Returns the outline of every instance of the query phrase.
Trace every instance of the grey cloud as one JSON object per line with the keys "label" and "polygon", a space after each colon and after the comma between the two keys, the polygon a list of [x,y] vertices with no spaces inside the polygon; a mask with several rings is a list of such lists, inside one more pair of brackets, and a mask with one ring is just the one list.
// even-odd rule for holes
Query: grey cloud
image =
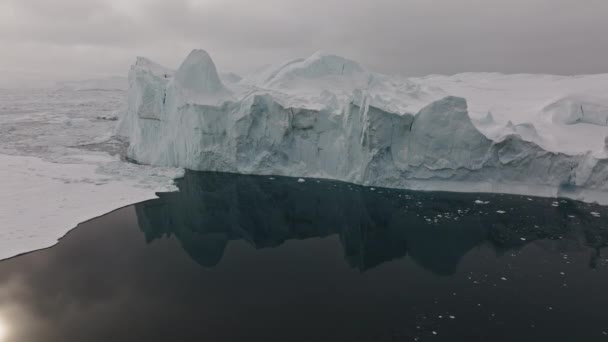
{"label": "grey cloud", "polygon": [[3,0],[0,16],[0,69],[14,74],[24,70],[45,74],[49,77],[72,77],[108,74],[125,74],[135,55],[144,55],[170,66],[176,66],[192,48],[204,48],[212,54],[221,69],[245,72],[266,63],[277,63],[286,59],[304,56],[321,49],[355,59],[374,70],[412,75],[474,71],[531,72],[564,74],[608,72],[605,61],[608,54],[607,23],[608,2],[601,0],[276,0],[53,0]]}

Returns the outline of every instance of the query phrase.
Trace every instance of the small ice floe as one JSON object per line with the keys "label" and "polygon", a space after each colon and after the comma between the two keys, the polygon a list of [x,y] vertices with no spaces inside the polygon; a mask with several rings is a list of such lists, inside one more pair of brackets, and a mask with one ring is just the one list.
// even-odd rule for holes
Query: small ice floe
{"label": "small ice floe", "polygon": [[565,275],[565,273],[564,272],[560,272],[561,275]]}
{"label": "small ice floe", "polygon": [[303,183],[307,181],[306,180],[302,178],[299,178],[298,181],[299,183]]}
{"label": "small ice floe", "polygon": [[269,180],[275,180],[275,178],[273,177],[269,177]]}
{"label": "small ice floe", "polygon": [[526,199],[529,201],[533,201],[533,199],[529,198]]}
{"label": "small ice floe", "polygon": [[559,203],[557,202],[553,202],[552,205],[554,207],[558,207],[559,205]]}
{"label": "small ice floe", "polygon": [[370,188],[370,191],[375,191],[377,189],[374,188]]}
{"label": "small ice floe", "polygon": [[568,215],[569,218],[575,218],[575,216],[573,215]]}
{"label": "small ice floe", "polygon": [[499,278],[504,281],[507,281],[507,279],[508,278],[504,277]]}
{"label": "small ice floe", "polygon": [[608,332],[604,331],[602,331],[602,334],[606,336],[608,336]]}
{"label": "small ice floe", "polygon": [[590,214],[595,217],[599,217],[601,216],[600,213],[596,212],[591,212]]}
{"label": "small ice floe", "polygon": [[526,238],[523,237],[519,239],[522,241],[526,241]]}
{"label": "small ice floe", "polygon": [[485,201],[477,200],[473,203],[480,205],[485,205],[490,203],[489,201]]}
{"label": "small ice floe", "polygon": [[433,336],[434,335],[435,335],[439,334],[435,331],[432,331]]}
{"label": "small ice floe", "polygon": [[451,315],[448,317],[451,319],[455,319],[455,316]]}
{"label": "small ice floe", "polygon": [[549,310],[553,310],[553,307],[549,306],[548,309]]}
{"label": "small ice floe", "polygon": [[506,214],[506,211],[501,210],[497,210],[499,211],[496,211],[496,213],[501,214]]}

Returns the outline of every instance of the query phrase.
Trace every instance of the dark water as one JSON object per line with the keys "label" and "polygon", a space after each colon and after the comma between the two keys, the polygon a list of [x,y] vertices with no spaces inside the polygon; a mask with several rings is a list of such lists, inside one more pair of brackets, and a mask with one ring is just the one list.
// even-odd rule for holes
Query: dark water
{"label": "dark water", "polygon": [[160,199],[128,207],[82,225],[54,247],[0,263],[0,326],[8,330],[6,341],[419,341],[608,341],[608,254],[601,251],[608,242],[608,208],[567,201],[496,195],[425,193],[365,188],[342,183],[310,180],[299,184],[296,179],[191,173],[180,183],[181,193],[162,194]]}

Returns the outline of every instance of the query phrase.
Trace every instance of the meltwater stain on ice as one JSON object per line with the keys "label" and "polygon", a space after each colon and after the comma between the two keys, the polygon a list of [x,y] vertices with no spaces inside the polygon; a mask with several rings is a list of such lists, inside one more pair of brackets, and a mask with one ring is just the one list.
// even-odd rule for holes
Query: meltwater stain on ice
{"label": "meltwater stain on ice", "polygon": [[[603,250],[608,243],[607,208],[567,200],[555,208],[551,199],[496,195],[428,193],[362,187],[345,183],[308,179],[302,184],[295,178],[188,172],[178,184],[180,192],[159,194],[159,199],[148,201],[86,223],[62,240],[56,247],[0,263],[0,305],[20,314],[0,317],[11,323],[13,340],[22,341],[272,341],[602,341],[606,339],[605,309],[608,305],[608,257]],[[508,210],[509,215],[496,215],[497,210]],[[490,203],[477,206],[476,200]]]}

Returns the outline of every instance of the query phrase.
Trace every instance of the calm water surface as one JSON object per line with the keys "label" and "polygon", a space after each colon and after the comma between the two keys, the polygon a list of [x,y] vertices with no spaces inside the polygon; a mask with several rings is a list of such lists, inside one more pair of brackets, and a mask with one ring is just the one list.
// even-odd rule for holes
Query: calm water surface
{"label": "calm water surface", "polygon": [[367,188],[336,182],[248,176],[208,173],[189,173],[180,184],[181,193],[162,194],[159,199],[132,206],[85,223],[62,240],[56,247],[0,262],[0,342],[12,341],[369,341],[608,341],[608,254],[601,250],[608,242],[608,208],[568,201],[497,195],[427,193]]}

